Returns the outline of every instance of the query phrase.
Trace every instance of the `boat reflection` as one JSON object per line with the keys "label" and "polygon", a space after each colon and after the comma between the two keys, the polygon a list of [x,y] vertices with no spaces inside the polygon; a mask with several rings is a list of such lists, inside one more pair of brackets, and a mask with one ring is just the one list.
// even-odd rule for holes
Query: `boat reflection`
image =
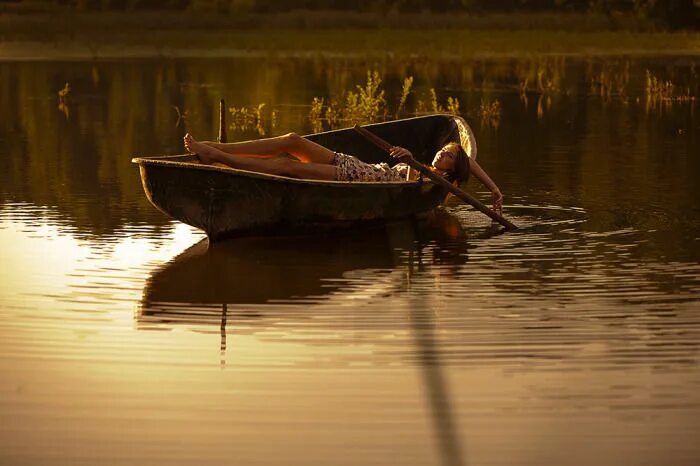
{"label": "boat reflection", "polygon": [[146,281],[137,320],[140,325],[198,324],[219,323],[225,304],[229,322],[234,317],[244,319],[264,317],[255,305],[274,303],[313,305],[341,295],[358,291],[356,285],[347,290],[353,271],[371,270],[378,278],[375,293],[400,291],[404,285],[390,276],[404,273],[405,266],[409,261],[426,262],[457,267],[468,259],[468,244],[466,234],[457,218],[439,209],[430,218],[420,222],[404,221],[390,223],[363,231],[348,231],[309,236],[243,238],[211,244],[204,240],[194,245],[154,272]]}

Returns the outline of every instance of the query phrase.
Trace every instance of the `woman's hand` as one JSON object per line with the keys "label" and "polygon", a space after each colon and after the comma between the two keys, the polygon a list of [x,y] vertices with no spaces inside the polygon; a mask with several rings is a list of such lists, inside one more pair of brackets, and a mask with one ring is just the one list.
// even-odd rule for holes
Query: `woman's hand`
{"label": "woman's hand", "polygon": [[413,158],[412,153],[408,150],[401,147],[395,146],[390,149],[390,155],[394,158],[398,160],[403,162],[407,162],[408,160]]}
{"label": "woman's hand", "polygon": [[492,191],[492,200],[493,210],[498,213],[502,215],[503,200],[503,196],[498,187],[495,187]]}

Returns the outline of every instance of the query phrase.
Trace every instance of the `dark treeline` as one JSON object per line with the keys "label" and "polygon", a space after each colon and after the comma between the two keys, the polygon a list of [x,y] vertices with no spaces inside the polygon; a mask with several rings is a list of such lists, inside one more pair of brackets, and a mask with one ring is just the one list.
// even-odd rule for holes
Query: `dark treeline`
{"label": "dark treeline", "polygon": [[260,13],[280,13],[303,10],[345,11],[383,13],[454,12],[479,14],[517,12],[567,12],[607,14],[629,14],[648,19],[653,19],[663,25],[673,29],[698,27],[695,0],[300,0],[46,0],[42,3],[35,0],[0,0],[0,3],[28,4],[35,5],[43,3],[49,6],[61,6],[81,11],[126,11],[163,9],[176,10],[208,11],[225,14]]}

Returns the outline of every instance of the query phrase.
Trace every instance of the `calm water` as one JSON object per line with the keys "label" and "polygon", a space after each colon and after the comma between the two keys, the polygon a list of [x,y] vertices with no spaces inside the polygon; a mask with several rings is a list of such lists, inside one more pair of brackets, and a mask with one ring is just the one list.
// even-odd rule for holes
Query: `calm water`
{"label": "calm water", "polygon": [[[698,101],[648,99],[645,72],[674,84],[674,96],[699,95],[694,59],[545,60],[476,62],[366,62],[340,59],[0,63],[0,374],[0,465],[151,464],[402,464],[510,464],[691,465],[700,462],[700,161]],[[364,81],[367,68],[381,71],[390,107],[395,108],[404,76],[415,76],[415,89],[408,102],[413,109],[434,87],[442,104],[447,96],[456,96],[478,139],[480,160],[506,193],[506,215],[523,228],[516,233],[495,234],[483,218],[462,205],[450,203],[428,223],[398,222],[377,228],[319,236],[237,239],[209,247],[202,233],[167,219],[146,202],[132,155],[178,152],[185,130],[207,139],[215,137],[218,97],[236,107],[266,104],[262,133],[309,132],[308,105],[314,96],[335,99]],[[498,99],[502,106],[499,121],[480,121],[479,104]],[[258,137],[256,126],[243,124],[229,134],[232,139]],[[67,81],[72,89],[65,103],[56,96]]]}

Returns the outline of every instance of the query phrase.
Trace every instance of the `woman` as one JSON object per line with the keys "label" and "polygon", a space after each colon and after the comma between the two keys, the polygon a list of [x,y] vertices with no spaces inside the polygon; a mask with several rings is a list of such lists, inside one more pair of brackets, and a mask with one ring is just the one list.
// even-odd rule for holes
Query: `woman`
{"label": "woman", "polygon": [[[296,178],[341,181],[360,181],[381,182],[404,181],[418,178],[419,174],[412,172],[407,164],[400,163],[391,167],[386,164],[369,164],[361,161],[353,156],[333,151],[294,133],[277,137],[233,143],[198,142],[189,133],[184,136],[184,145],[189,152],[197,155],[202,163],[209,164],[217,162],[234,168]],[[432,163],[433,169],[454,183],[458,184],[467,179],[471,172],[492,194],[493,207],[498,213],[502,211],[503,196],[497,186],[475,160],[470,159],[459,144],[449,143],[436,153]],[[404,148],[394,146],[389,154],[398,161],[413,157],[411,152]],[[282,153],[289,153],[298,160],[276,157]]]}

